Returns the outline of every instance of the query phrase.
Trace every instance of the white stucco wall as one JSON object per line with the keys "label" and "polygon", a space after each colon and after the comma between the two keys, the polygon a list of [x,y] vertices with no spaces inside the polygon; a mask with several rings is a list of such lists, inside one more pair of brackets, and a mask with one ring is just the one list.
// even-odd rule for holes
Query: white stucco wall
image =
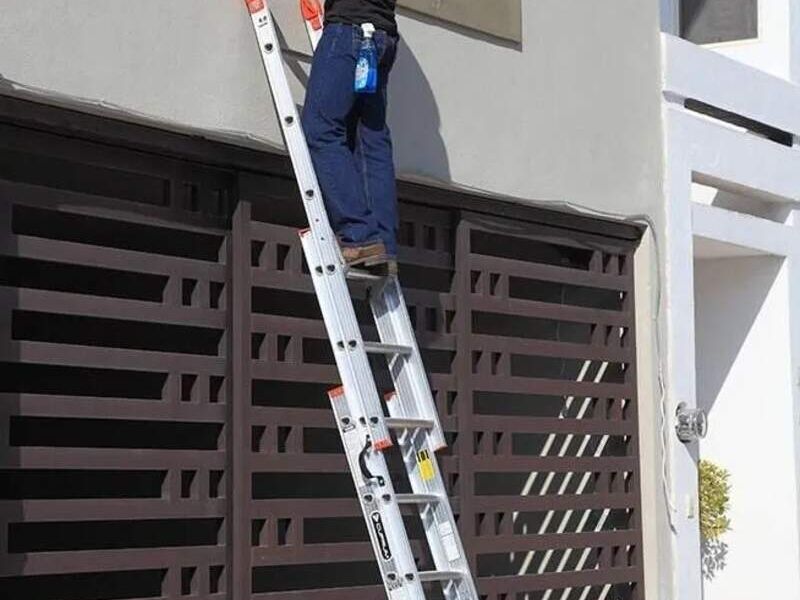
{"label": "white stucco wall", "polygon": [[695,261],[695,291],[698,403],[710,412],[709,436],[700,445],[701,458],[709,459],[730,471],[732,488],[730,512],[733,529],[722,538],[727,546],[724,564],[704,586],[704,599],[709,600],[750,600],[754,598],[800,599],[800,555],[798,551],[797,497],[794,410],[789,308],[789,265],[782,257],[761,257],[700,260]]}

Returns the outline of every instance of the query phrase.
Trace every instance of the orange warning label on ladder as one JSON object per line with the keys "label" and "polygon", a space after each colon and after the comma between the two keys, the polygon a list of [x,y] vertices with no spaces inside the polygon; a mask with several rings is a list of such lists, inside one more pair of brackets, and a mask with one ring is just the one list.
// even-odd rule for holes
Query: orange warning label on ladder
{"label": "orange warning label on ladder", "polygon": [[300,0],[301,10],[303,18],[308,22],[314,30],[320,30],[323,25],[323,21],[322,17],[323,13],[319,0]]}
{"label": "orange warning label on ladder", "polygon": [[264,9],[265,5],[263,0],[246,0],[246,2],[248,9],[251,14],[254,14]]}

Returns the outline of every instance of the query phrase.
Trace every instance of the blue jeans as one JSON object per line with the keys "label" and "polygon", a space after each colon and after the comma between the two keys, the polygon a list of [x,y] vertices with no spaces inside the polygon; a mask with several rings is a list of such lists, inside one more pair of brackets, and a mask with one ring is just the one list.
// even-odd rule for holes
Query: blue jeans
{"label": "blue jeans", "polygon": [[383,241],[390,256],[396,257],[398,220],[395,175],[390,132],[386,122],[388,77],[396,55],[397,39],[382,31],[376,31],[375,38],[379,59],[378,93],[367,95],[355,94],[354,87],[356,61],[362,38],[361,27],[332,23],[326,25],[314,57],[302,118],[304,129],[331,223],[343,246]]}

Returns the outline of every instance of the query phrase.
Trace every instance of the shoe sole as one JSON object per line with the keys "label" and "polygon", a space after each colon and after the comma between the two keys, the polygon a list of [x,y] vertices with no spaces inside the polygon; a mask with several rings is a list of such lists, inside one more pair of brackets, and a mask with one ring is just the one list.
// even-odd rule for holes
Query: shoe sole
{"label": "shoe sole", "polygon": [[383,263],[388,263],[390,260],[388,256],[384,254],[385,255],[378,255],[360,258],[351,261],[347,261],[346,263],[348,267],[356,267],[360,266],[365,267],[371,267]]}
{"label": "shoe sole", "polygon": [[398,266],[397,261],[390,259],[381,259],[377,257],[369,257],[371,258],[358,259],[358,260],[347,263],[346,267],[349,269],[358,269],[360,268],[369,271],[378,267],[382,267],[380,275],[390,276],[394,276],[398,275]]}

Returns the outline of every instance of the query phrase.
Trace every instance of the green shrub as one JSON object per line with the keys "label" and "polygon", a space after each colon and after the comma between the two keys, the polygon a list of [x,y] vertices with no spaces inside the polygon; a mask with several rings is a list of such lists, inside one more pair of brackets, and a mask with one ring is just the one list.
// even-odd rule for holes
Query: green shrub
{"label": "green shrub", "polygon": [[718,540],[723,534],[730,530],[730,520],[727,515],[730,499],[730,473],[726,470],[707,460],[701,460],[699,464],[699,493],[700,515],[700,529],[703,540],[708,541]]}

